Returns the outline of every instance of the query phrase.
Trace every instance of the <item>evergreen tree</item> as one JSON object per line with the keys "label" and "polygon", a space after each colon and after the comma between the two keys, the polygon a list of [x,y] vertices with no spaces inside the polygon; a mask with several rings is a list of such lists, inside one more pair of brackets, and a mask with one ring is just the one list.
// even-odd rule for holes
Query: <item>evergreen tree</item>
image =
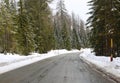
{"label": "evergreen tree", "polygon": [[25,0],[25,4],[26,10],[28,14],[29,18],[30,16],[31,22],[30,22],[32,25],[32,27],[34,31],[35,37],[34,35],[35,47],[35,51],[40,53],[44,53],[54,48],[54,36],[53,32],[54,34],[53,30],[54,30],[52,26],[51,16],[51,12],[48,4],[51,0]]}
{"label": "evergreen tree", "polygon": [[0,40],[1,44],[0,42],[0,51],[5,53],[5,55],[8,51],[9,53],[13,51],[12,49],[13,47],[13,43],[14,37],[13,39],[14,31],[14,27],[13,18],[13,14],[15,14],[15,12],[11,11],[12,4],[11,2],[10,4],[11,0],[3,0],[2,2],[1,0],[0,7],[0,18],[1,28],[0,26],[1,31],[0,38],[1,36]]}
{"label": "evergreen tree", "polygon": [[59,0],[57,7],[57,16],[59,20],[58,23],[59,23],[60,35],[61,35],[60,38],[61,36],[60,40],[60,44],[61,48],[67,49],[70,50],[71,48],[70,35],[69,28],[70,28],[67,23],[68,23],[68,19],[69,15],[67,14],[67,10],[65,8],[64,1],[63,0]]}
{"label": "evergreen tree", "polygon": [[25,54],[23,55],[28,55],[29,53],[34,51],[34,43],[33,36],[34,38],[33,30],[30,24],[29,25],[30,20],[28,16],[27,17],[27,13],[25,7],[24,2],[25,1],[21,0],[19,2],[19,7],[20,7],[18,15],[18,21],[17,36],[17,44],[18,48],[17,49],[18,53]]}
{"label": "evergreen tree", "polygon": [[80,41],[83,48],[88,48],[90,46],[89,43],[89,29],[87,28],[86,27],[83,21],[84,20],[79,20],[80,25],[79,23],[79,25],[80,29],[78,30],[79,32]]}
{"label": "evergreen tree", "polygon": [[54,32],[55,44],[55,49],[60,49],[61,47],[60,42],[61,44],[60,40],[61,36],[60,31],[58,20],[57,18],[59,17],[55,16],[54,17]]}
{"label": "evergreen tree", "polygon": [[[119,30],[120,29],[116,26],[119,24],[118,21],[119,17],[120,13],[119,15],[119,10],[118,6],[120,2],[116,0],[105,0],[105,3],[103,3],[103,0],[92,0],[89,2],[92,7],[91,8],[92,11],[88,13],[92,14],[91,15],[91,16],[88,20],[88,24],[92,24],[88,27],[93,27],[91,31],[92,37],[91,35],[90,41],[91,39],[92,48],[93,46],[95,53],[96,51],[96,55],[103,55],[110,56],[110,53],[114,51],[115,54],[115,51],[119,50],[115,48],[120,47],[116,44],[118,44],[116,40],[117,38],[118,40],[119,42],[119,34],[118,36]],[[112,50],[110,46],[110,41],[111,37],[114,41],[114,47]],[[117,31],[118,31],[117,33],[116,31]],[[116,34],[116,38],[115,36]]]}
{"label": "evergreen tree", "polygon": [[77,21],[75,17],[75,15],[76,14],[72,13],[72,30],[71,28],[72,32],[72,48],[75,49],[80,49],[81,48],[80,44],[81,46],[80,42],[79,35],[79,27],[80,29],[79,24]]}
{"label": "evergreen tree", "polygon": [[74,13],[72,15],[72,42],[73,48],[81,49],[79,48],[85,48],[89,47],[89,39],[88,32],[89,34],[89,29],[86,29],[84,22],[79,18],[79,16],[76,17]]}

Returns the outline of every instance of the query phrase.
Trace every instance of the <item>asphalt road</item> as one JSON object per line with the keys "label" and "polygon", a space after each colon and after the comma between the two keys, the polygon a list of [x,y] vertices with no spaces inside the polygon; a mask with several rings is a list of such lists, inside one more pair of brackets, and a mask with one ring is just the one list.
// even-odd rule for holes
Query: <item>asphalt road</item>
{"label": "asphalt road", "polygon": [[0,76],[0,83],[116,83],[113,81],[103,74],[95,70],[94,67],[91,67],[87,65],[84,61],[79,58],[79,53],[69,53],[71,54],[66,54],[57,56],[52,58],[46,59],[21,68],[5,73],[1,75]]}

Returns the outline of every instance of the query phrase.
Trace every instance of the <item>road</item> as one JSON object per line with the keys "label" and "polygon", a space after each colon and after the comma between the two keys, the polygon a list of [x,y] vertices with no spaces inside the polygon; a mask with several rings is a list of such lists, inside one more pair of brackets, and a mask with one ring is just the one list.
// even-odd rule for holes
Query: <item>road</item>
{"label": "road", "polygon": [[59,55],[55,57],[49,58],[29,65],[12,71],[5,73],[1,75],[0,76],[0,83],[116,83],[103,74],[97,71],[92,67],[88,66],[84,61],[79,58],[79,53],[68,53],[70,54]]}

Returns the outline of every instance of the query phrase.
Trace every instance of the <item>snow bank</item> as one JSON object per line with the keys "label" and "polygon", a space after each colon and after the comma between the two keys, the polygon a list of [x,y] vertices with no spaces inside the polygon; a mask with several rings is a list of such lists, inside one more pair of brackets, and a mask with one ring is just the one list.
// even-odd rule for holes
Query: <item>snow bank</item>
{"label": "snow bank", "polygon": [[111,61],[110,63],[110,57],[99,56],[95,56],[95,54],[91,51],[93,50],[88,48],[86,49],[82,49],[81,51],[80,58],[82,58],[94,64],[100,68],[106,71],[107,72],[112,74],[118,77],[120,77],[120,57],[114,58],[112,63]]}
{"label": "snow bank", "polygon": [[7,55],[1,54],[0,55],[0,74],[4,73],[9,71],[23,66],[28,65],[35,62],[48,58],[62,54],[67,53],[76,52],[80,52],[77,50],[68,51],[64,49],[60,50],[52,50],[45,54],[34,53],[30,53],[32,54],[28,56],[21,56],[17,54],[11,55],[13,54],[8,53]]}

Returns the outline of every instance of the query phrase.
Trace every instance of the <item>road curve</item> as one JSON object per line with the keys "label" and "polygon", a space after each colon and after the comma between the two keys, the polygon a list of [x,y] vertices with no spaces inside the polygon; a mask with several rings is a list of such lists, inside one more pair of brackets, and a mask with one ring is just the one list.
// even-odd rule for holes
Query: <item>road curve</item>
{"label": "road curve", "polygon": [[50,58],[34,63],[24,67],[22,67],[18,69],[5,73],[0,75],[0,83],[115,83],[114,81],[108,78],[103,73],[103,75],[95,70],[95,69],[87,65],[84,61],[79,58],[79,54],[81,53],[68,53],[70,54],[65,54]]}

